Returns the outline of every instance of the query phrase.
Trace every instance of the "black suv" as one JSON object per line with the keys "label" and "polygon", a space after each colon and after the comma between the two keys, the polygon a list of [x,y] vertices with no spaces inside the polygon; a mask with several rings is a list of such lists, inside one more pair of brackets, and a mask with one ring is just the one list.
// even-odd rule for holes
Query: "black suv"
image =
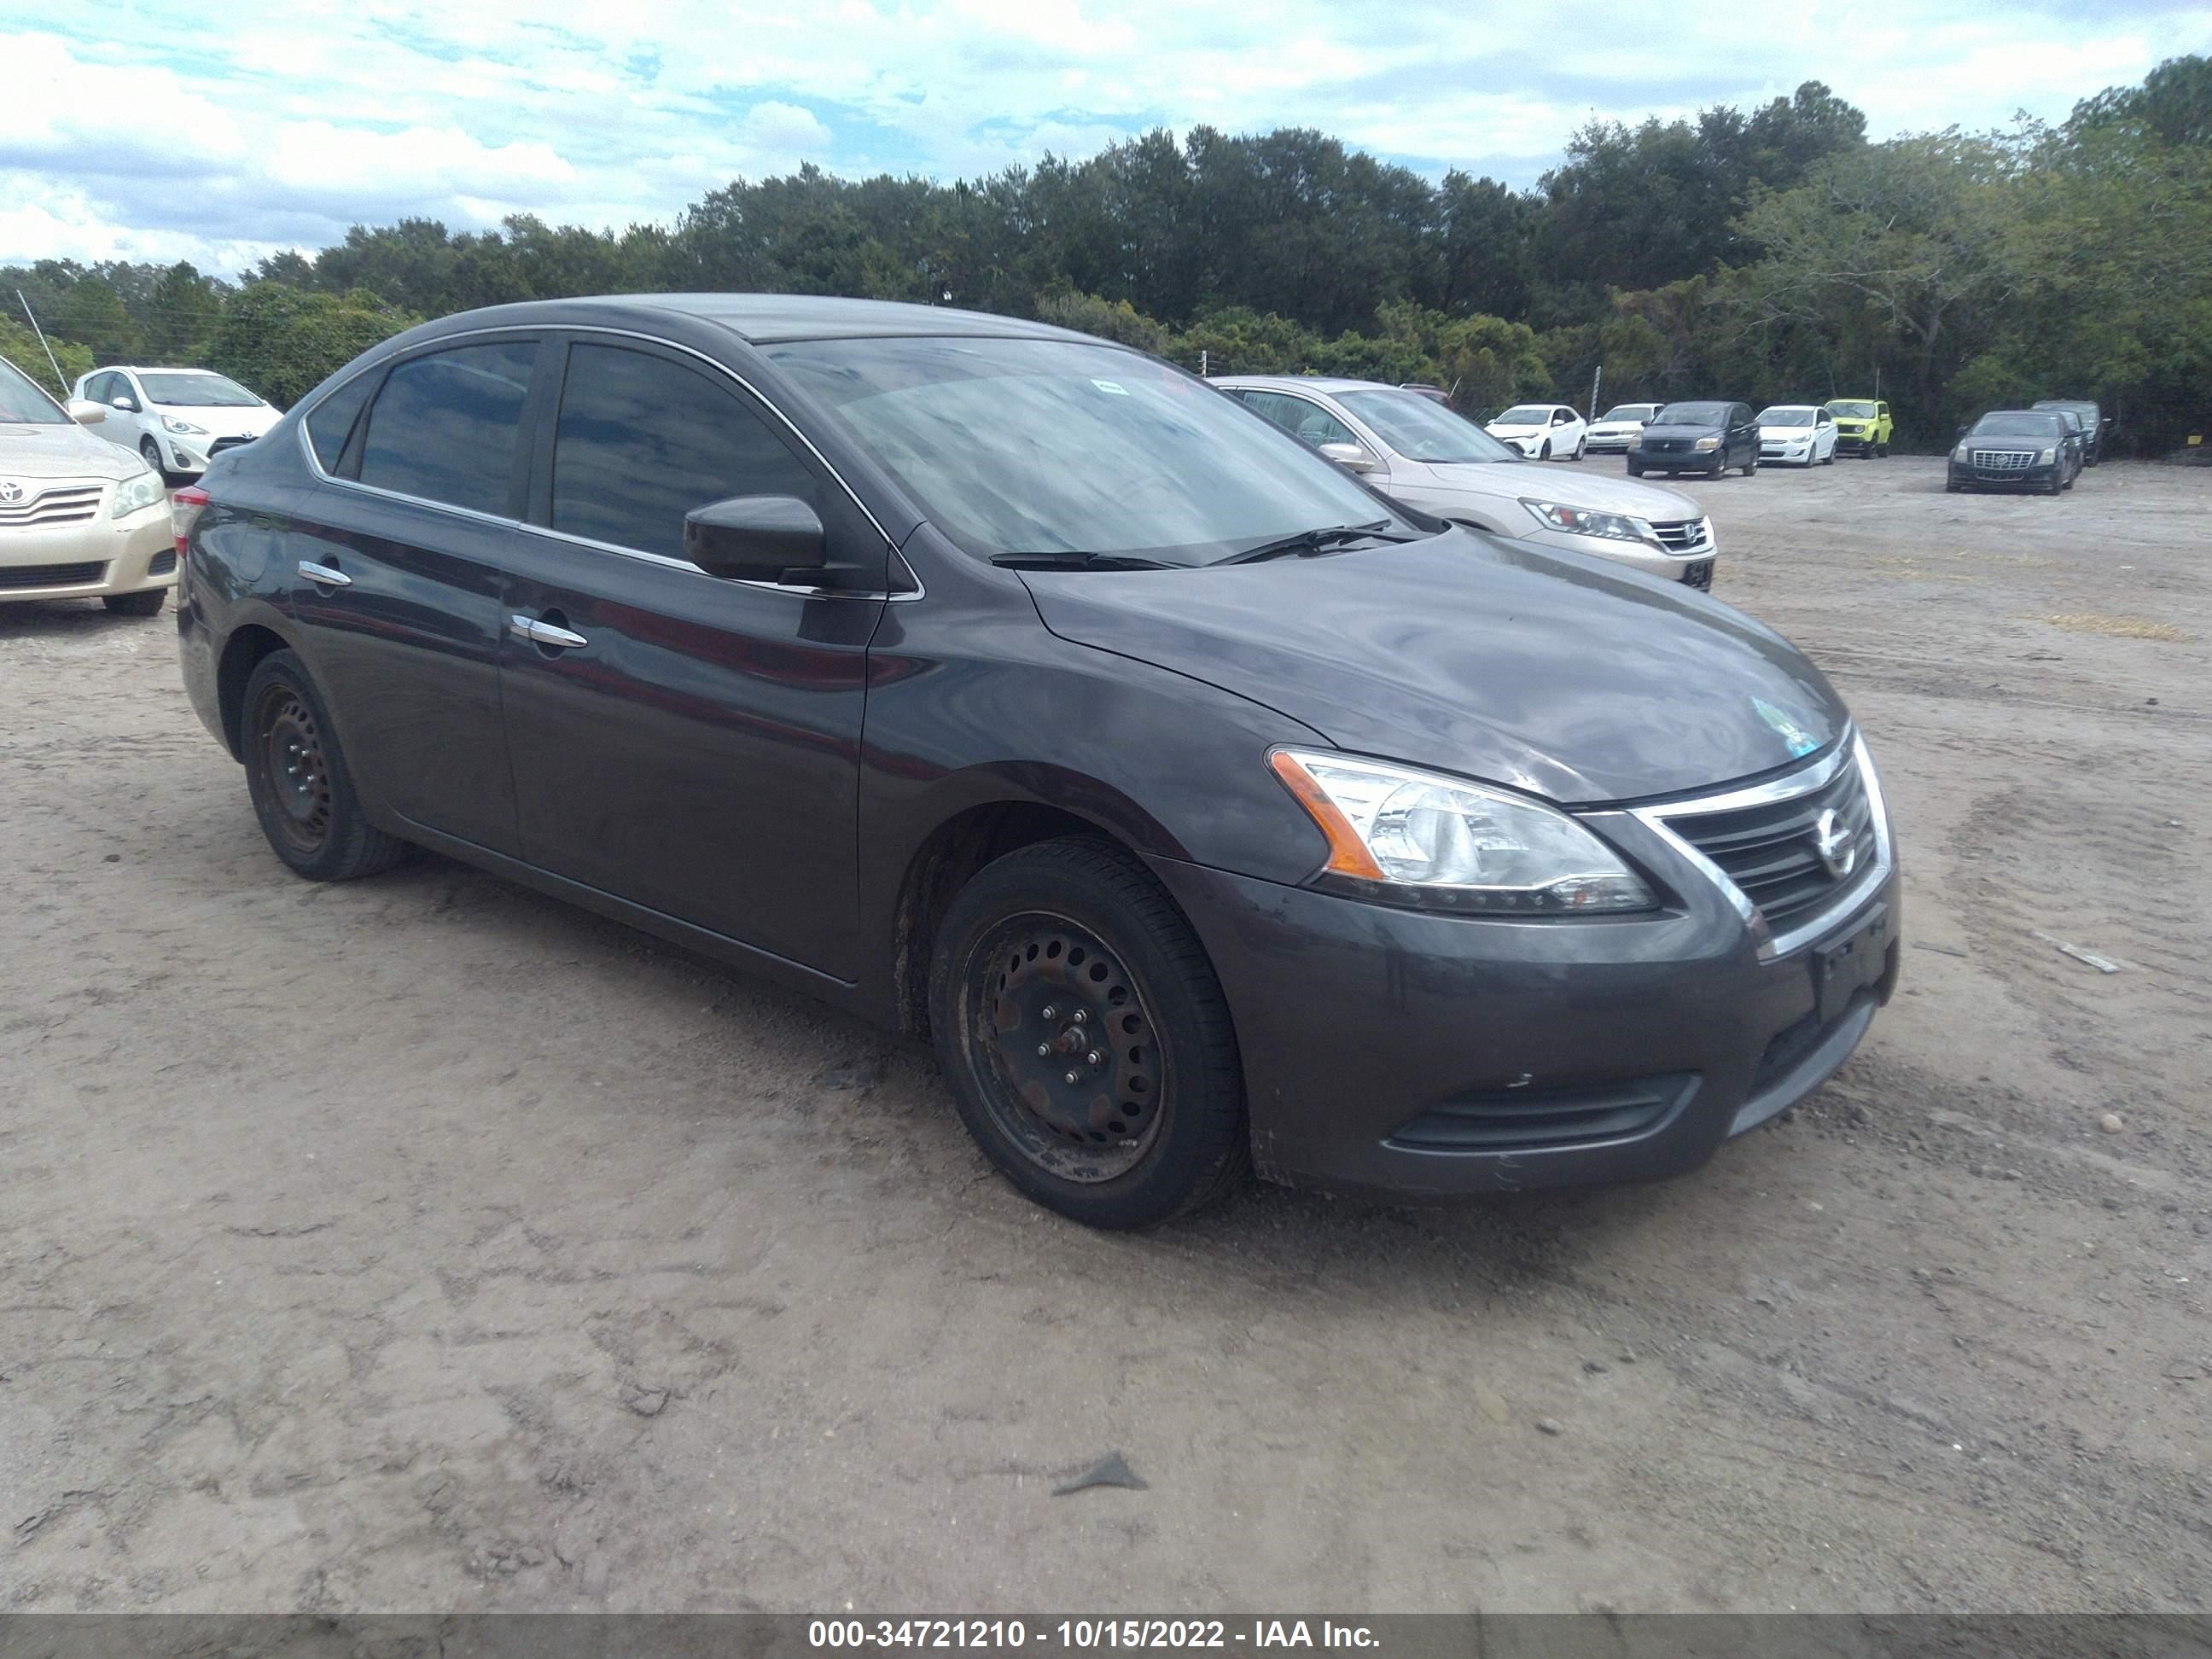
{"label": "black suv", "polygon": [[[588,907],[934,1042],[951,1097],[986,1155],[1026,1194],[1099,1226],[1155,1223],[1222,1192],[1250,1163],[1277,1180],[1437,1196],[1677,1174],[1807,1095],[1848,1057],[1897,981],[1901,898],[1879,779],[1843,702],[1816,667],[1769,628],[1690,588],[1597,559],[1469,532],[1390,500],[1209,383],[1124,346],[1006,317],[819,297],[702,295],[528,302],[444,319],[376,346],[176,499],[186,553],[178,629],[191,703],[233,757],[276,856],[308,880],[367,877],[420,844]],[[569,1068],[556,1053],[532,1057],[556,1090]]]}
{"label": "black suv", "polygon": [[1724,402],[1685,402],[1668,404],[1653,417],[1627,451],[1626,465],[1629,475],[1641,477],[1647,471],[1703,471],[1717,479],[1729,466],[1740,466],[1746,477],[1755,475],[1759,466],[1761,437],[1754,413],[1748,404]]}
{"label": "black suv", "polygon": [[2045,399],[2037,402],[2031,407],[2039,411],[2069,410],[2078,416],[2083,429],[2083,465],[2094,467],[2104,459],[2106,431],[2111,418],[2103,415],[2098,404],[2090,400]]}

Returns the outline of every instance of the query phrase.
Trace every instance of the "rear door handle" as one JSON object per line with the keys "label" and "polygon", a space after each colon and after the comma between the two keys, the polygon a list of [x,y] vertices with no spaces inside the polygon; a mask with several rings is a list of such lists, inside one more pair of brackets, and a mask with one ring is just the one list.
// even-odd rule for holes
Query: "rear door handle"
{"label": "rear door handle", "polygon": [[586,636],[552,624],[518,614],[510,617],[510,631],[516,636],[542,646],[556,648],[572,648],[582,647],[589,643]]}
{"label": "rear door handle", "polygon": [[302,560],[297,566],[298,574],[319,586],[339,587],[351,585],[352,579],[337,568]]}

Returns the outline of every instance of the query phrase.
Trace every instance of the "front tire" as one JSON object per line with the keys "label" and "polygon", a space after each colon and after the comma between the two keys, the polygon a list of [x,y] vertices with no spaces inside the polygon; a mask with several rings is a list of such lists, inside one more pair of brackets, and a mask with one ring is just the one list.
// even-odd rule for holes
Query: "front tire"
{"label": "front tire", "polygon": [[151,436],[143,437],[139,447],[140,453],[149,467],[166,481],[167,474],[162,457],[158,446]]}
{"label": "front tire", "polygon": [[1537,459],[1543,461],[1547,461],[1552,459],[1552,444],[1547,437],[1542,442]]}
{"label": "front tire", "polygon": [[166,602],[168,592],[167,588],[157,588],[131,593],[104,595],[101,601],[110,613],[134,617],[150,617],[159,613]]}
{"label": "front tire", "polygon": [[1639,478],[1644,476],[1645,469],[1633,461],[1626,463],[1626,471],[1628,476]]}
{"label": "front tire", "polygon": [[347,880],[376,873],[398,862],[409,851],[406,843],[372,826],[363,813],[337,734],[319,691],[296,653],[283,649],[263,658],[249,678],[243,698],[241,739],[250,797],[271,849],[298,876],[318,882]]}
{"label": "front tire", "polygon": [[1016,1188],[1037,1203],[1089,1226],[1121,1230],[1151,1227],[1217,1200],[1243,1177],[1248,1153],[1241,1062],[1225,1001],[1201,944],[1166,893],[1137,860],[1104,839],[1071,836],[1024,847],[987,866],[954,898],[939,933],[931,983],[931,1021],[940,1062],[963,1121],[984,1153]]}

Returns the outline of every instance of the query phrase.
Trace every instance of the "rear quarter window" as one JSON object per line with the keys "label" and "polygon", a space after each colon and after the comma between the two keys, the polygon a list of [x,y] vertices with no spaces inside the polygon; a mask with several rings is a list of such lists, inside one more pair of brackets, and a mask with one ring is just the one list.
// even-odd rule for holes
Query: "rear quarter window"
{"label": "rear quarter window", "polygon": [[374,372],[362,374],[324,398],[306,418],[310,446],[325,472],[335,472],[350,433],[378,379]]}

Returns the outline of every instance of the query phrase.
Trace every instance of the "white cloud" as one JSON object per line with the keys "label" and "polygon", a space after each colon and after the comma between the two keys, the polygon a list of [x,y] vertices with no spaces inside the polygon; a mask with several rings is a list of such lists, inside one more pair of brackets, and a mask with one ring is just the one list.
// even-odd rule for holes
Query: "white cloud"
{"label": "white cloud", "polygon": [[188,0],[139,0],[133,7],[63,7],[11,41],[8,99],[0,105],[0,257],[187,257],[228,269],[277,247],[334,240],[349,222],[422,213],[472,228],[515,211],[606,225],[671,216],[707,189],[813,161],[832,170],[974,174],[1054,152],[1079,155],[1152,125],[1243,131],[1302,125],[1434,167],[1466,164],[1530,183],[1587,118],[1673,118],[1717,102],[1757,103],[1819,78],[1867,112],[1875,137],[1952,125],[1998,126],[2021,107],[2052,119],[2104,86],[2137,78],[2165,54],[2212,49],[2212,4],[2116,0],[2096,13],[2021,0],[1896,0],[1875,15],[1843,0],[1802,0],[1787,22],[1746,25],[1742,10],[1639,15],[1605,3],[1501,10],[1446,0],[1406,0],[1388,16],[1334,0],[1288,0],[1243,13],[1172,0],[832,0],[804,9],[764,0],[538,0],[526,22],[489,5],[410,0],[313,0],[216,23]]}

